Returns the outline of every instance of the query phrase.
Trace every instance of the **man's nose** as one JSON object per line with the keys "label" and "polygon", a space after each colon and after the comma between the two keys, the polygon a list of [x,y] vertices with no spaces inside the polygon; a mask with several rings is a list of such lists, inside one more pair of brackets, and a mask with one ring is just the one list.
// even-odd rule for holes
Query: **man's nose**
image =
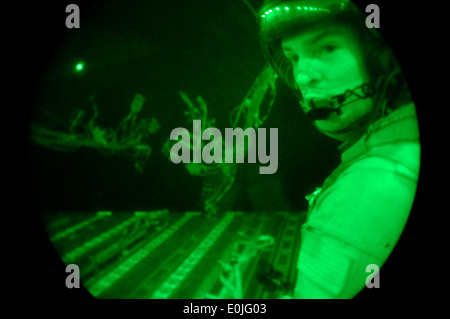
{"label": "man's nose", "polygon": [[323,77],[318,70],[317,60],[311,60],[307,61],[303,60],[302,63],[298,63],[298,64],[294,71],[295,73],[295,79],[297,83],[300,88],[307,88],[316,86],[321,81]]}
{"label": "man's nose", "polygon": [[303,72],[298,72],[295,77],[297,83],[300,88],[304,88],[311,87],[315,86],[318,82],[318,79],[308,72],[309,73]]}

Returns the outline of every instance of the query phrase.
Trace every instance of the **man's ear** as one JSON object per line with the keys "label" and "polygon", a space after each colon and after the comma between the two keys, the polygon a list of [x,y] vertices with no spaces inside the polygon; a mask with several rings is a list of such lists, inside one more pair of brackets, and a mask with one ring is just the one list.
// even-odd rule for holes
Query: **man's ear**
{"label": "man's ear", "polygon": [[379,61],[384,70],[388,71],[393,69],[396,65],[398,65],[395,57],[391,49],[387,48],[383,48],[378,54],[379,58]]}
{"label": "man's ear", "polygon": [[384,75],[392,71],[398,67],[398,63],[391,49],[387,47],[376,47],[368,52],[368,56],[365,62],[369,64],[369,69],[372,72],[371,77],[376,77],[371,79],[376,81],[378,76]]}

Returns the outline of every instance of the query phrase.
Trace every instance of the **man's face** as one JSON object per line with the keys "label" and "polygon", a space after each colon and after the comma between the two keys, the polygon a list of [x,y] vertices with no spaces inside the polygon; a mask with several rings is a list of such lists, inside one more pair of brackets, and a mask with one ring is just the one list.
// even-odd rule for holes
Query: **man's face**
{"label": "man's face", "polygon": [[[282,48],[286,56],[291,62],[293,66],[294,77],[301,91],[306,103],[313,99],[325,99],[343,93],[348,89],[352,89],[370,80],[363,63],[362,53],[356,36],[349,29],[342,26],[329,26],[314,29],[304,33],[287,37],[282,40]],[[345,128],[358,119],[370,112],[373,107],[372,99],[361,99],[342,107],[342,115],[337,115],[334,111],[327,119],[315,121],[316,126],[320,129],[330,133],[336,132]],[[356,99],[352,97],[348,100]]]}

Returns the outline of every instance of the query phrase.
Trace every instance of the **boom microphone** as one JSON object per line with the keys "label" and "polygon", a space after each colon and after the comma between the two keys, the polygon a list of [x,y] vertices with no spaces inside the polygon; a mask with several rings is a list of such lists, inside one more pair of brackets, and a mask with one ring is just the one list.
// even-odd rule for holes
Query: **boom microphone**
{"label": "boom microphone", "polygon": [[324,120],[329,117],[331,113],[335,112],[339,115],[342,114],[341,108],[343,103],[340,104],[336,103],[338,97],[345,100],[345,93],[340,95],[332,97],[331,99],[311,100],[309,104],[311,108],[311,110],[307,112],[307,116],[309,120],[313,121],[318,120]]}
{"label": "boom microphone", "polygon": [[[373,85],[369,83],[365,83],[352,90],[346,90],[343,94],[335,95],[328,99],[324,99],[316,100],[312,99],[308,104],[306,108],[309,109],[306,114],[307,118],[312,121],[320,120],[324,120],[328,118],[332,112],[336,112],[337,116],[342,114],[342,106],[352,103],[360,99],[365,99],[373,96],[374,92]],[[358,98],[350,101],[347,101],[349,97],[354,95]],[[361,88],[363,95],[357,94],[355,91],[360,88]]]}

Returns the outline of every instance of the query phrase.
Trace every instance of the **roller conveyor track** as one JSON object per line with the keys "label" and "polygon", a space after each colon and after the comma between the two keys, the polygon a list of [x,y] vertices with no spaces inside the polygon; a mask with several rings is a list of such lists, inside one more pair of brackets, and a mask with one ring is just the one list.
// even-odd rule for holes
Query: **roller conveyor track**
{"label": "roller conveyor track", "polygon": [[298,212],[272,212],[268,213],[226,212],[211,217],[199,212],[172,213],[164,210],[148,212],[107,212],[50,214],[44,218],[50,240],[66,264],[73,263],[79,265],[81,281],[90,293],[97,298],[140,299],[154,298],[158,299],[223,298],[275,298],[296,279],[296,265],[300,243],[300,230],[307,214]]}

